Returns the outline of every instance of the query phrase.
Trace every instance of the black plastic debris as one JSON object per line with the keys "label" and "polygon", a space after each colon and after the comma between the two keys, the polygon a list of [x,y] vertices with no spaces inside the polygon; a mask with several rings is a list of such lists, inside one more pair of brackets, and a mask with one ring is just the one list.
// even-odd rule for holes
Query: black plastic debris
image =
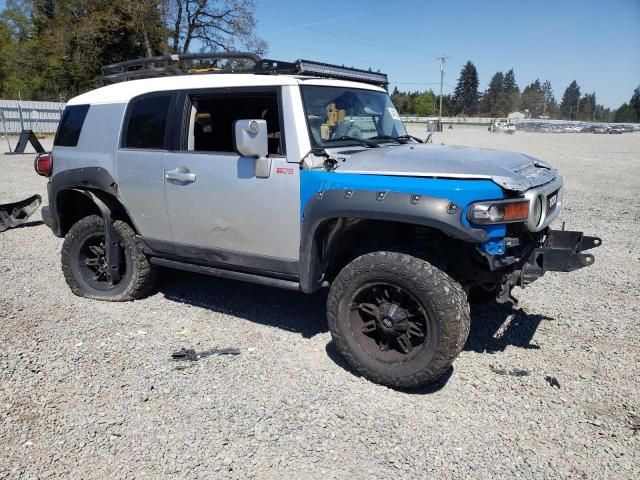
{"label": "black plastic debris", "polygon": [[40,195],[34,195],[26,199],[18,202],[0,205],[0,232],[16,227],[25,223],[30,216],[36,211],[42,202],[42,199]]}
{"label": "black plastic debris", "polygon": [[193,348],[185,349],[184,347],[170,355],[174,361],[196,361],[211,356],[234,355],[238,355],[241,353],[239,348],[215,348],[197,353]]}
{"label": "black plastic debris", "polygon": [[550,376],[545,376],[545,379],[550,386],[555,388],[560,389],[560,385],[558,380],[557,379],[557,378]]}

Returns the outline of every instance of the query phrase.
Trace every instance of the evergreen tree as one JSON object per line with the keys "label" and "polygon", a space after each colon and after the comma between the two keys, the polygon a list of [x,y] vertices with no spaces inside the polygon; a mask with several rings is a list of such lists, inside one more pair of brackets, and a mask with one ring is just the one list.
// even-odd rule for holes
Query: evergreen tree
{"label": "evergreen tree", "polygon": [[577,119],[585,121],[593,121],[596,109],[596,97],[595,93],[587,94],[582,97],[579,103],[579,109]]}
{"label": "evergreen tree", "polygon": [[504,75],[504,85],[505,101],[504,99],[506,114],[518,110],[520,106],[520,91],[515,79],[515,75],[513,69],[511,69]]}
{"label": "evergreen tree", "polygon": [[521,97],[521,106],[523,110],[528,111],[530,116],[534,118],[541,116],[544,108],[544,94],[539,79],[537,79],[523,89]]}
{"label": "evergreen tree", "polygon": [[551,82],[546,79],[542,86],[543,105],[542,116],[548,116],[553,117],[556,115],[557,105],[553,92]]}
{"label": "evergreen tree", "polygon": [[504,76],[502,72],[498,72],[492,77],[488,88],[483,96],[483,110],[492,116],[501,116],[505,114],[498,111],[498,106],[500,99],[504,93]]}
{"label": "evergreen tree", "polygon": [[630,104],[635,111],[638,119],[640,119],[640,84],[634,91],[630,101]]}
{"label": "evergreen tree", "polygon": [[639,119],[634,108],[628,103],[624,103],[615,113],[614,122],[625,123],[631,123],[638,122]]}
{"label": "evergreen tree", "polygon": [[468,61],[462,69],[457,84],[455,88],[453,97],[457,113],[462,113],[468,115],[474,115],[477,111],[480,95],[478,90],[479,82],[477,70],[472,62]]}
{"label": "evergreen tree", "polygon": [[566,89],[563,95],[562,101],[560,105],[560,110],[562,117],[569,120],[577,118],[577,113],[578,103],[580,99],[580,88],[574,79]]}

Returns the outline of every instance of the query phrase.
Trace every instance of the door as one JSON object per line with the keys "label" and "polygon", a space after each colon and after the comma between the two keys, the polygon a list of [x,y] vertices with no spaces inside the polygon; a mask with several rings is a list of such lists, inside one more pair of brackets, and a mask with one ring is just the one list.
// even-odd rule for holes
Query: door
{"label": "door", "polygon": [[[233,90],[233,92],[193,93],[186,95],[183,133],[178,151],[168,152],[165,159],[165,187],[167,208],[176,248],[189,256],[198,256],[226,264],[279,272],[296,273],[299,250],[299,165],[287,163],[284,148],[283,128],[278,89],[267,90]],[[267,122],[269,153],[272,163],[269,178],[255,177],[255,159],[241,156],[233,151],[233,122],[240,119],[263,119]]]}
{"label": "door", "polygon": [[119,192],[136,228],[145,239],[171,241],[172,237],[165,201],[165,190],[164,165],[168,136],[168,113],[175,96],[167,92],[145,95],[132,100],[125,115],[121,141],[117,156],[117,175]]}

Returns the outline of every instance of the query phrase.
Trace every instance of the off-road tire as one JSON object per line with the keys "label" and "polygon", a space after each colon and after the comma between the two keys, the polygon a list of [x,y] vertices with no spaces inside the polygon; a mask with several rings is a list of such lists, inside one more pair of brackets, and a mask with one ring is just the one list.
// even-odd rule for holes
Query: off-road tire
{"label": "off-road tire", "polygon": [[72,226],[64,239],[61,255],[62,270],[67,283],[75,295],[99,300],[116,302],[123,301],[128,301],[144,297],[154,286],[157,275],[157,267],[151,265],[135,235],[133,228],[123,221],[114,221],[114,228],[121,237],[122,256],[126,264],[126,270],[119,283],[112,290],[103,291],[95,289],[85,281],[80,272],[79,257],[80,249],[87,238],[104,232],[104,220],[99,216],[93,215],[81,219]]}
{"label": "off-road tire", "polygon": [[[447,371],[463,348],[468,336],[470,327],[470,313],[466,295],[461,285],[444,272],[426,261],[404,253],[389,251],[380,251],[360,256],[344,267],[332,283],[327,302],[327,314],[329,327],[337,350],[355,371],[374,382],[396,388],[409,389],[425,385],[434,381]],[[390,281],[406,290],[420,302],[430,317],[437,338],[434,342],[434,348],[425,348],[425,354],[416,356],[405,362],[389,363],[380,361],[363,348],[355,337],[349,321],[350,307],[353,296],[361,286],[373,281]]]}

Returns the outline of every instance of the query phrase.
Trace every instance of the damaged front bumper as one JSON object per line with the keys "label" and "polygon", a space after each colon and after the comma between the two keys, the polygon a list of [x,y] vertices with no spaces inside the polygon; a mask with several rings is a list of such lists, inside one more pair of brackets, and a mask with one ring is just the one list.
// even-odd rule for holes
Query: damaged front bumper
{"label": "damaged front bumper", "polygon": [[18,202],[0,205],[0,232],[17,227],[25,223],[32,214],[35,213],[42,202],[42,199],[40,195],[34,195],[26,199]]}
{"label": "damaged front bumper", "polygon": [[509,274],[504,280],[497,297],[498,302],[517,302],[511,295],[512,288],[516,286],[524,287],[541,277],[548,271],[569,272],[593,265],[596,258],[592,254],[583,252],[600,246],[603,242],[599,237],[585,236],[583,232],[559,230],[549,230],[541,246],[532,249],[528,256],[522,259],[519,267]]}

